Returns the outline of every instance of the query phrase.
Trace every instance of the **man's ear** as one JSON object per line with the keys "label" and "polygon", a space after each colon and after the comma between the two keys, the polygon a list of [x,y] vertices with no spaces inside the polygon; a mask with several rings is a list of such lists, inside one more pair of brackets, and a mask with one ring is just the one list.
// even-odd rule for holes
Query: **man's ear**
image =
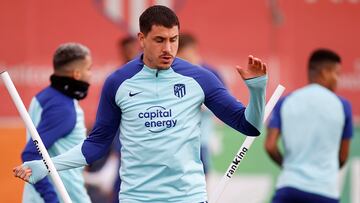
{"label": "man's ear", "polygon": [[328,68],[322,68],[320,74],[319,73],[320,76],[323,80],[327,80],[331,74],[331,70]]}
{"label": "man's ear", "polygon": [[79,69],[74,69],[72,75],[75,80],[80,80],[81,78],[81,73]]}
{"label": "man's ear", "polygon": [[145,35],[141,32],[140,31],[137,35],[139,43],[142,49],[143,47],[144,49],[144,43]]}

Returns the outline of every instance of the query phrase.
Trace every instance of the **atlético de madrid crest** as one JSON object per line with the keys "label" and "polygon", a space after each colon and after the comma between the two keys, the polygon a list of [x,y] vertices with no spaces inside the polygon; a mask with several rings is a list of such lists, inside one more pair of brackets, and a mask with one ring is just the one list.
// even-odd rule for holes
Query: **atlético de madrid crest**
{"label": "atl\u00e9tico de madrid crest", "polygon": [[175,84],[174,87],[174,95],[180,98],[181,98],[186,95],[186,89],[184,84]]}
{"label": "atl\u00e9tico de madrid crest", "polygon": [[152,5],[162,5],[166,6],[170,8],[176,12],[180,9],[186,0],[93,0],[98,10],[109,20],[129,33],[135,35],[139,30],[139,24],[138,19],[142,12],[148,7]]}

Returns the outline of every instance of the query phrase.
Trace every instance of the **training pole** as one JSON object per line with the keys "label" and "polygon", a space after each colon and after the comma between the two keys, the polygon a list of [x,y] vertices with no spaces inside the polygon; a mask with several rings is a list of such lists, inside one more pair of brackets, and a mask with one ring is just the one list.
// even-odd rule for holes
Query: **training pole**
{"label": "training pole", "polygon": [[[217,203],[221,195],[227,184],[232,177],[238,167],[248,151],[256,137],[247,136],[234,158],[220,182],[217,186],[213,194],[210,199],[210,203]],[[265,122],[285,89],[282,85],[278,85],[275,91],[268,102],[265,107],[264,113],[264,117],[263,122]]]}
{"label": "training pole", "polygon": [[0,75],[19,113],[31,135],[33,141],[38,150],[39,153],[42,157],[44,163],[49,172],[50,175],[64,203],[70,203],[72,202],[68,194],[52,161],[33,123],[20,97],[8,73],[5,71],[0,73]]}

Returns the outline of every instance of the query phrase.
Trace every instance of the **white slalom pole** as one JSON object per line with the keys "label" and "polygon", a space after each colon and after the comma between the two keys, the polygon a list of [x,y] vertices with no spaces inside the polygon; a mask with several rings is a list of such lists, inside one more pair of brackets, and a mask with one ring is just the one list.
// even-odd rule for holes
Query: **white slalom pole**
{"label": "white slalom pole", "polygon": [[[235,157],[228,168],[225,174],[218,185],[217,186],[213,194],[210,199],[210,203],[214,203],[218,202],[219,199],[228,182],[232,177],[238,167],[248,151],[256,137],[247,136],[245,140],[235,156]],[[264,114],[264,119],[263,121],[265,122],[285,89],[282,85],[278,85],[274,93],[273,94],[265,107]]]}
{"label": "white slalom pole", "polygon": [[65,203],[70,203],[72,202],[68,194],[52,161],[33,123],[20,97],[8,73],[5,71],[0,73],[1,78],[2,78],[7,89],[25,124],[31,135],[33,141],[38,150],[39,154],[42,156],[44,164],[48,170],[58,192]]}

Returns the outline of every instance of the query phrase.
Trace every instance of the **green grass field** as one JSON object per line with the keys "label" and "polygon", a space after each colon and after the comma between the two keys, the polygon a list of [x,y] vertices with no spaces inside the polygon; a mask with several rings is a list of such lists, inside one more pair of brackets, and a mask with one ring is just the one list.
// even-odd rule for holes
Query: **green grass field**
{"label": "green grass field", "polygon": [[[236,175],[250,175],[263,174],[269,175],[273,178],[273,182],[276,183],[276,178],[280,170],[270,159],[266,153],[264,149],[264,143],[265,135],[263,132],[262,135],[255,140],[251,148],[237,170]],[[226,170],[233,158],[235,154],[242,144],[245,137],[228,127],[223,125],[217,125],[217,135],[220,139],[222,144],[222,149],[220,153],[212,156],[211,158],[212,164],[212,171],[216,173],[223,174]],[[351,164],[351,160],[354,158],[360,158],[360,125],[355,130],[354,136],[352,142],[349,161],[347,162]],[[346,175],[341,201],[343,203],[350,203],[350,184],[351,178],[348,172]],[[269,200],[272,194],[269,194]]]}

